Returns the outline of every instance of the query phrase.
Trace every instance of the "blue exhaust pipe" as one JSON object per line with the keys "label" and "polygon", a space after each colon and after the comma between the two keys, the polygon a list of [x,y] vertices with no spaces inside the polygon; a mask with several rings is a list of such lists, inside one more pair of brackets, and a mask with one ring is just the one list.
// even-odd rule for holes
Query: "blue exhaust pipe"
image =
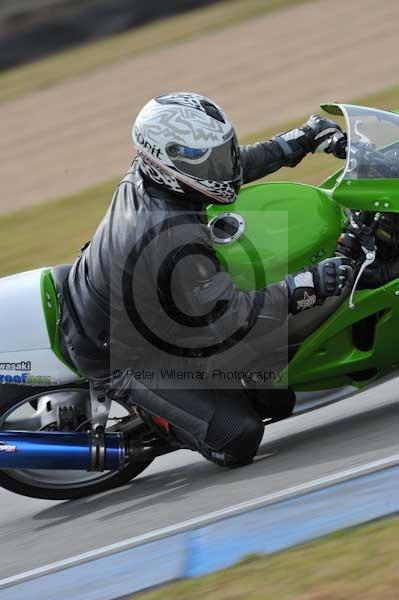
{"label": "blue exhaust pipe", "polygon": [[7,431],[0,431],[0,469],[52,469],[59,470],[116,471],[123,466],[126,456],[126,452],[123,435],[119,433],[107,433],[98,436],[90,433],[83,433]]}

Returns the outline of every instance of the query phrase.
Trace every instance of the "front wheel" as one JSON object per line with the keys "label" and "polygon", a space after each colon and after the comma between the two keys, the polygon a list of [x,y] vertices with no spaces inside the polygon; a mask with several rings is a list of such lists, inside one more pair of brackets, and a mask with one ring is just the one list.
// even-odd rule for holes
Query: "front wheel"
{"label": "front wheel", "polygon": [[[8,490],[21,495],[36,498],[54,500],[69,500],[103,492],[125,484],[145,470],[154,459],[140,457],[139,461],[132,460],[117,472],[95,472],[64,470],[33,470],[28,469],[12,470],[0,470],[0,486]],[[89,390],[87,385],[50,388],[32,388],[4,384],[0,385],[0,430],[49,431],[58,431],[56,411],[59,406],[73,404],[83,407],[89,403]],[[120,402],[112,402],[106,429],[110,431],[118,431],[119,425],[134,417],[134,410]],[[145,425],[138,416],[133,422],[135,429],[129,430],[129,435],[142,435]],[[89,423],[83,421],[80,425],[81,431]]]}

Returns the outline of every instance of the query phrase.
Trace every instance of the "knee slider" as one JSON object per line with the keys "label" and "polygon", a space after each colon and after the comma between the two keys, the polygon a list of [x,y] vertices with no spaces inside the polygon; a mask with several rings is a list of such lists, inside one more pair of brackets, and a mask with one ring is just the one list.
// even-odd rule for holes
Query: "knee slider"
{"label": "knee slider", "polygon": [[261,420],[255,414],[245,416],[240,427],[232,439],[223,447],[223,451],[231,456],[235,460],[237,464],[245,464],[251,461],[255,455],[261,442],[264,431],[264,426]]}

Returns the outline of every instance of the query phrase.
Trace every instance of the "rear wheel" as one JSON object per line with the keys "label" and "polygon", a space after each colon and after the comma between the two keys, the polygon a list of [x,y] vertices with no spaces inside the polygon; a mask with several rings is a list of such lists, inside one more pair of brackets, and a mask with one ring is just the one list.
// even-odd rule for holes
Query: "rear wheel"
{"label": "rear wheel", "polygon": [[[106,491],[124,484],[144,471],[154,458],[141,456],[139,461],[132,460],[117,472],[95,472],[64,470],[0,470],[0,486],[20,495],[43,499],[58,500],[74,499]],[[60,430],[54,417],[54,406],[66,404],[78,405],[83,408],[89,402],[89,390],[87,385],[50,388],[32,388],[3,384],[0,388],[0,430],[51,431]],[[140,417],[135,415],[134,408],[127,406],[121,402],[112,402],[106,431],[120,431],[128,424],[129,434],[133,439],[142,437],[148,430]],[[82,418],[77,430],[84,431],[89,425],[89,421]]]}

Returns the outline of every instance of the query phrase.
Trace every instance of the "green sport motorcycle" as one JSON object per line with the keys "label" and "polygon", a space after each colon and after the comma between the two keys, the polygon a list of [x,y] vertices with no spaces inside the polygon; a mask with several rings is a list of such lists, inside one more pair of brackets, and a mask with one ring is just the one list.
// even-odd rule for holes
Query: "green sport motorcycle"
{"label": "green sport motorcycle", "polygon": [[[369,219],[360,229],[361,254],[352,287],[343,296],[327,300],[323,305],[290,318],[288,325],[287,359],[278,379],[264,401],[256,376],[243,382],[264,420],[276,420],[329,403],[394,371],[399,364],[399,278],[374,289],[360,289],[364,269],[379,258],[379,240],[384,236],[384,243],[399,248],[399,169],[399,114],[352,105],[330,104],[322,106],[328,113],[345,117],[347,138],[346,166],[318,186],[290,183],[262,183],[244,188],[233,206],[209,206],[209,225],[217,254],[239,288],[258,289],[283,279],[286,274],[334,255],[338,238],[347,225],[353,211],[366,211]],[[71,267],[64,265],[40,269],[0,279],[0,312],[2,316],[0,342],[0,486],[27,496],[54,499],[75,498],[117,487],[138,475],[159,455],[176,449],[162,433],[165,423],[157,422],[136,407],[98,398],[91,394],[88,384],[74,369],[63,346],[59,328],[58,295]],[[382,226],[387,220],[390,224],[389,232]]]}

